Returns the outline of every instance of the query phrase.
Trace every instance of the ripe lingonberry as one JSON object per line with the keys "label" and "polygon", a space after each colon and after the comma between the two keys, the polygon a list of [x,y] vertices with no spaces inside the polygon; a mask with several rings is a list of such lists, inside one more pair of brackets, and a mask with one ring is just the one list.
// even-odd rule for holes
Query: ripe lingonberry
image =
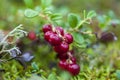
{"label": "ripe lingonberry", "polygon": [[61,54],[57,54],[57,58],[61,59],[59,60],[64,60],[68,59],[68,55],[65,53]]}
{"label": "ripe lingonberry", "polygon": [[67,68],[67,69],[72,75],[76,75],[79,74],[80,70],[80,66],[76,64],[69,64]]}
{"label": "ripe lingonberry", "polygon": [[50,37],[50,35],[55,34],[51,31],[49,31],[44,34],[44,39],[48,41],[49,41]]}
{"label": "ripe lingonberry", "polygon": [[64,35],[64,31],[62,27],[57,27],[55,28],[56,32],[57,32],[63,36]]}
{"label": "ripe lingonberry", "polygon": [[73,42],[73,37],[72,35],[68,33],[64,34],[64,31],[62,27],[55,27],[54,32],[52,29],[52,25],[46,24],[48,25],[45,25],[43,26],[44,38],[46,40],[52,45],[54,49],[58,54],[57,53],[57,58],[58,58],[60,59],[59,64],[59,66],[63,69],[67,70],[68,71],[73,75],[77,75],[79,73],[80,69],[79,65],[76,64],[76,59],[77,58],[73,57],[73,51],[69,51],[69,44]]}
{"label": "ripe lingonberry", "polygon": [[63,69],[67,69],[68,64],[67,64],[66,60],[60,60],[59,63],[59,67]]}
{"label": "ripe lingonberry", "polygon": [[73,63],[76,63],[76,58],[74,57],[72,57],[71,60]]}
{"label": "ripe lingonberry", "polygon": [[52,25],[48,24],[45,24],[43,27],[43,32],[46,33],[48,31],[52,31]]}
{"label": "ripe lingonberry", "polygon": [[56,34],[54,33],[55,34],[51,34],[49,38],[49,43],[54,46],[60,45],[61,41],[62,41],[60,37]]}
{"label": "ripe lingonberry", "polygon": [[69,44],[73,42],[73,36],[71,34],[67,33],[64,35],[64,37],[66,42]]}
{"label": "ripe lingonberry", "polygon": [[69,44],[65,42],[61,42],[61,44],[57,46],[54,47],[54,50],[58,53],[63,54],[61,53],[66,53],[69,49]]}
{"label": "ripe lingonberry", "polygon": [[27,37],[31,40],[35,40],[36,38],[36,33],[33,31],[31,31],[29,32]]}

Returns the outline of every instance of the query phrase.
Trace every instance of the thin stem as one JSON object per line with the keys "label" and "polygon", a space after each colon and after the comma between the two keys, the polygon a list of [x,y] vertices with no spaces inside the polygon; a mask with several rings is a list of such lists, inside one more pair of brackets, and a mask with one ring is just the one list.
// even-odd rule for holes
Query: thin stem
{"label": "thin stem", "polygon": [[46,20],[48,20],[49,23],[53,24],[53,23],[50,18],[50,17],[47,16],[47,15],[40,13],[39,16]]}
{"label": "thin stem", "polygon": [[85,19],[79,23],[77,27],[75,28],[76,30],[80,28],[78,27],[81,27],[82,23],[83,24],[88,20],[90,19],[88,18]]}

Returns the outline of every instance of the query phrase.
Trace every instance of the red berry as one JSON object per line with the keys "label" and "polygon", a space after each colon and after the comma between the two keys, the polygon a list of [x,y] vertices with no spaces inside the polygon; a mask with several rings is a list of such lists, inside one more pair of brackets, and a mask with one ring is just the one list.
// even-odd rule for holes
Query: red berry
{"label": "red berry", "polygon": [[67,69],[68,64],[67,64],[66,60],[60,60],[59,63],[59,67],[63,69]]}
{"label": "red berry", "polygon": [[68,59],[68,55],[65,53],[61,54],[57,54],[57,58],[61,59],[59,60],[64,60]]}
{"label": "red berry", "polygon": [[73,75],[78,75],[80,71],[80,66],[76,64],[69,64],[67,68],[68,71]]}
{"label": "red berry", "polygon": [[44,39],[48,41],[49,41],[50,37],[50,35],[55,34],[51,31],[49,31],[44,34]]}
{"label": "red berry", "polygon": [[34,31],[30,31],[28,34],[28,38],[31,40],[35,40],[36,38],[36,33]]}
{"label": "red berry", "polygon": [[49,39],[49,43],[54,46],[60,45],[61,41],[62,41],[60,37],[59,38],[58,34],[54,34],[56,33],[52,34],[51,34]]}
{"label": "red berry", "polygon": [[74,57],[72,57],[71,60],[73,63],[76,63],[76,58]]}
{"label": "red berry", "polygon": [[73,42],[73,36],[71,34],[67,33],[64,35],[64,37],[66,42],[69,44]]}
{"label": "red berry", "polygon": [[55,52],[62,54],[65,54],[60,50],[59,46],[55,46],[54,49]]}
{"label": "red berry", "polygon": [[61,33],[59,34],[64,35],[64,31],[62,27],[56,27],[55,30],[56,28],[56,32]]}
{"label": "red berry", "polygon": [[43,27],[43,32],[46,33],[48,31],[52,31],[52,25],[48,24],[45,24]]}
{"label": "red berry", "polygon": [[58,53],[63,54],[61,53],[66,53],[69,49],[69,44],[65,43],[67,42],[63,42],[59,45],[54,47],[54,50]]}

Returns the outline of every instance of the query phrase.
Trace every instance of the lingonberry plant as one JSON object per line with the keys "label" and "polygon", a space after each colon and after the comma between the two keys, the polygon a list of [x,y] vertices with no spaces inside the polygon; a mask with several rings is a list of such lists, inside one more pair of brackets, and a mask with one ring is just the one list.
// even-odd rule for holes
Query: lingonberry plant
{"label": "lingonberry plant", "polygon": [[[43,34],[45,40],[50,44],[53,49],[57,54],[56,54],[60,60],[59,62],[59,66],[63,69],[68,71],[69,72],[73,75],[78,75],[80,71],[80,65],[77,64],[75,56],[70,52],[75,48],[73,47],[81,48],[85,48],[86,46],[85,41],[83,39],[83,35],[81,33],[89,35],[92,35],[93,33],[89,31],[84,31],[80,30],[81,28],[84,24],[88,24],[92,23],[92,18],[96,16],[96,13],[93,11],[88,12],[88,14],[87,15],[85,10],[83,13],[84,13],[83,21],[82,18],[80,21],[80,16],[76,14],[72,13],[69,13],[67,17],[68,17],[66,22],[63,23],[67,24],[63,26],[59,25],[59,21],[64,21],[63,16],[65,16],[59,13],[54,13],[52,9],[51,11],[51,0],[41,0],[41,4],[40,9],[41,9],[40,11],[38,10],[29,9],[25,10],[25,16],[29,18],[37,17],[41,18],[41,21],[45,21],[42,23],[42,27],[40,27],[41,31],[40,30],[39,34]],[[29,38],[32,40],[34,40],[36,37],[34,33],[32,32],[31,31],[28,35],[28,39]]]}
{"label": "lingonberry plant", "polygon": [[[19,11],[18,10],[19,16],[19,17],[24,19],[26,22],[25,26],[28,26],[32,28],[26,28],[26,31],[24,31],[22,25],[20,25],[8,33],[9,34],[4,34],[4,31],[0,31],[0,72],[6,72],[4,76],[3,75],[4,80],[27,80],[25,79],[32,80],[94,80],[98,79],[103,80],[107,80],[114,76],[115,71],[114,70],[110,70],[112,65],[116,67],[117,67],[113,61],[114,60],[118,61],[119,63],[119,59],[116,59],[117,54],[113,55],[115,57],[110,60],[112,56],[111,54],[107,57],[105,53],[116,53],[110,48],[109,47],[108,43],[117,40],[116,34],[112,32],[108,32],[109,26],[116,27],[117,24],[119,24],[119,20],[115,19],[112,18],[111,15],[97,15],[95,11],[91,10],[92,11],[81,11],[80,14],[63,11],[61,11],[57,8],[52,5],[52,0],[40,0],[40,5],[38,6],[33,6],[34,3],[33,0],[24,0],[25,5],[29,8],[27,9]],[[10,71],[5,67],[7,66],[12,63],[15,65],[11,65],[10,70]],[[120,71],[116,71],[118,77],[119,77]],[[105,63],[109,61],[110,65],[110,67]],[[109,50],[109,51],[106,50],[106,46],[108,46]],[[102,44],[103,49],[101,49],[101,45],[99,44]],[[119,47],[115,50],[119,51]],[[108,66],[100,66],[104,64]],[[19,63],[23,66],[18,66],[20,65],[17,63]],[[13,61],[10,63],[11,59]],[[3,64],[6,63],[9,62],[8,64]],[[0,76],[0,80],[1,80],[1,74]],[[105,45],[104,47],[103,45],[104,43]],[[117,45],[112,45],[115,46]],[[9,57],[8,55],[9,52]]]}

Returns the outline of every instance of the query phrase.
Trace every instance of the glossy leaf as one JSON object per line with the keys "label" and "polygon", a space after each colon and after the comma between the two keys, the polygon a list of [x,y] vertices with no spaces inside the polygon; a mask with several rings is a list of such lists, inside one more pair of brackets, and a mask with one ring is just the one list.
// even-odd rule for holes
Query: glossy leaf
{"label": "glossy leaf", "polygon": [[84,43],[84,41],[85,41],[83,36],[79,33],[74,32],[73,35],[75,42],[79,43],[80,44]]}
{"label": "glossy leaf", "polygon": [[73,28],[77,26],[78,24],[78,18],[76,14],[70,13],[68,16],[68,20],[69,26]]}

